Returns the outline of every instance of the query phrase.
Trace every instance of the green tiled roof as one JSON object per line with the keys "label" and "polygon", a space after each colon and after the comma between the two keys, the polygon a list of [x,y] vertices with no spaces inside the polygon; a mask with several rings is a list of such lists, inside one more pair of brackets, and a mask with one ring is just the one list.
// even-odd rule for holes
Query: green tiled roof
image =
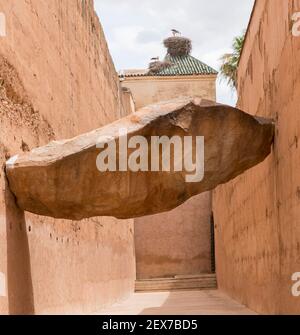
{"label": "green tiled roof", "polygon": [[162,70],[155,75],[160,76],[164,76],[185,75],[210,75],[219,73],[211,67],[190,55],[184,56],[173,56],[167,55],[166,60],[174,64],[171,66]]}
{"label": "green tiled roof", "polygon": [[146,71],[137,71],[139,70],[131,71],[129,70],[125,75],[125,77],[149,76],[173,76],[196,75],[216,75],[219,73],[211,67],[190,55],[182,56],[173,56],[167,55],[165,58],[166,61],[169,61],[174,64],[169,67],[165,68],[158,72],[154,74],[150,74]]}

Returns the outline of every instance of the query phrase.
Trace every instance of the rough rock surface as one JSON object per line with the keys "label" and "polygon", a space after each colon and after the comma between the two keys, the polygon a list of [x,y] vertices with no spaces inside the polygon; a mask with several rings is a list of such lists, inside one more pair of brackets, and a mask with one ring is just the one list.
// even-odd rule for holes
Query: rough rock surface
{"label": "rough rock surface", "polygon": [[[69,140],[51,142],[47,145],[10,159],[5,166],[10,188],[16,197],[18,205],[23,209],[37,214],[59,218],[78,220],[95,216],[112,216],[123,219],[159,213],[170,210],[178,206],[194,195],[213,189],[218,185],[228,181],[264,160],[271,150],[274,128],[272,121],[251,116],[237,109],[198,98],[188,97],[165,102],[143,108],[136,113],[101,128]],[[162,171],[154,172],[131,171],[101,172],[97,169],[96,160],[102,149],[96,148],[96,143],[114,138],[118,142],[119,128],[127,128],[129,140],[133,135],[141,135],[148,139],[152,136],[205,136],[205,173],[202,182],[187,183],[185,179],[187,172]]]}

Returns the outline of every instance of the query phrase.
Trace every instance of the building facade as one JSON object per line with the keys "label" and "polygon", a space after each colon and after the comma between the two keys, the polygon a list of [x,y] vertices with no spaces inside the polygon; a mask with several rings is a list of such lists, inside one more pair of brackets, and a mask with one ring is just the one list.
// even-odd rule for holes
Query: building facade
{"label": "building facade", "polygon": [[[211,220],[212,208],[211,193],[207,192],[191,199],[179,207],[169,212],[135,219],[135,242],[137,274],[137,279],[161,278],[166,277],[196,275],[204,273],[210,273],[214,270],[212,265],[211,230]],[[150,74],[147,70],[125,70],[121,78],[122,87],[131,91],[136,110],[147,105],[184,96],[196,96],[215,101],[216,97],[216,83],[217,72],[213,69],[190,55],[178,56],[168,56],[168,60],[172,62],[172,65],[154,74]]]}

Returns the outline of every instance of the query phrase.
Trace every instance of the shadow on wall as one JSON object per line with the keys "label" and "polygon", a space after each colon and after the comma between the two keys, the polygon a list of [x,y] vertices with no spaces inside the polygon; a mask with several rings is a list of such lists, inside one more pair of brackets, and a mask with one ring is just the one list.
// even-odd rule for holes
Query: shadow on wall
{"label": "shadow on wall", "polygon": [[7,284],[8,296],[9,314],[17,315],[34,314],[34,303],[33,288],[31,274],[31,270],[29,248],[24,212],[16,205],[15,198],[9,189],[7,180],[5,186],[6,221],[7,241]]}

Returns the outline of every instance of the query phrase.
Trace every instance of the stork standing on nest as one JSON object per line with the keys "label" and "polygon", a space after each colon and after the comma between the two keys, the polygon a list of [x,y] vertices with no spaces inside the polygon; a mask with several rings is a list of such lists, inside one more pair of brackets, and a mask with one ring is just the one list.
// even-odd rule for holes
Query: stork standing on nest
{"label": "stork standing on nest", "polygon": [[182,34],[177,30],[175,29],[170,30],[172,31],[174,37],[179,36]]}

